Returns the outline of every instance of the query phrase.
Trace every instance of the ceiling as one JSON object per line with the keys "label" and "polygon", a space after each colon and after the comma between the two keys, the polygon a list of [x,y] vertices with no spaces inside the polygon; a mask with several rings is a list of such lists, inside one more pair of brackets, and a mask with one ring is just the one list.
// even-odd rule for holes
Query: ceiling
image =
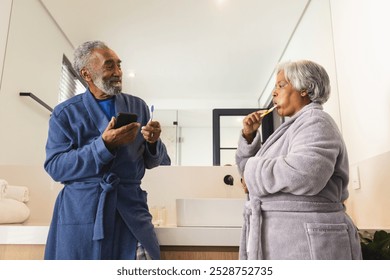
{"label": "ceiling", "polygon": [[[184,108],[197,109],[224,107],[256,107],[258,97],[264,89],[293,32],[309,1],[305,0],[128,0],[69,0],[65,1],[51,0],[40,0],[66,36],[74,48],[86,40],[103,40],[118,54],[122,61],[124,91],[140,96],[149,103],[153,102],[157,108],[166,109]],[[132,72],[135,76],[129,77]]]}

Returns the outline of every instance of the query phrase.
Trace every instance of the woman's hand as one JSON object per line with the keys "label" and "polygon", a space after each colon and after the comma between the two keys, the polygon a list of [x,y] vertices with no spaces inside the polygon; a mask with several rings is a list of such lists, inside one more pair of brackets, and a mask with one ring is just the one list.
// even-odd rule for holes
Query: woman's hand
{"label": "woman's hand", "polygon": [[242,177],[241,180],[242,187],[245,193],[248,194],[249,194],[249,192],[247,188],[247,187],[244,177]]}
{"label": "woman's hand", "polygon": [[243,121],[243,126],[242,133],[243,137],[247,140],[248,144],[252,142],[255,136],[256,131],[258,130],[261,124],[262,119],[261,115],[267,110],[261,110],[252,113],[246,116]]}

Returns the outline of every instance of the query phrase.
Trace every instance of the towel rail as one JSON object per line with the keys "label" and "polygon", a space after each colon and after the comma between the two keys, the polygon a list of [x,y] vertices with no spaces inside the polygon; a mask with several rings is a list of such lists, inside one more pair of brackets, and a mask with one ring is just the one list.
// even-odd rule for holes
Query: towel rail
{"label": "towel rail", "polygon": [[53,108],[48,105],[39,98],[32,93],[30,92],[20,92],[19,95],[22,96],[26,96],[30,97],[44,107],[51,112],[53,111]]}

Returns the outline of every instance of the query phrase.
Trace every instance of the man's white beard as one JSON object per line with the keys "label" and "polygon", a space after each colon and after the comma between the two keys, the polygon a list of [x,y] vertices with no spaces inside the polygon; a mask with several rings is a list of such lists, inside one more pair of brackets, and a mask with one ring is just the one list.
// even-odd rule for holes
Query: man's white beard
{"label": "man's white beard", "polygon": [[94,80],[93,81],[95,85],[95,86],[108,95],[112,96],[117,94],[121,92],[122,88],[121,86],[114,86],[110,85],[111,79],[109,80],[103,81],[102,77],[100,75],[96,75]]}

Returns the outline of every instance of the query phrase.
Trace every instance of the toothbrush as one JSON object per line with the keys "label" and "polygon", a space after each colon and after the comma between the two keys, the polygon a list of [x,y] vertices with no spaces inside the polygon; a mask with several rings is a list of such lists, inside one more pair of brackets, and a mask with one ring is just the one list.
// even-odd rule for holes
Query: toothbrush
{"label": "toothbrush", "polygon": [[153,119],[154,105],[151,105],[150,110],[151,113],[150,117],[150,121],[154,120]]}
{"label": "toothbrush", "polygon": [[277,106],[276,104],[275,106],[274,106],[271,108],[267,110],[259,116],[262,118],[273,111]]}

